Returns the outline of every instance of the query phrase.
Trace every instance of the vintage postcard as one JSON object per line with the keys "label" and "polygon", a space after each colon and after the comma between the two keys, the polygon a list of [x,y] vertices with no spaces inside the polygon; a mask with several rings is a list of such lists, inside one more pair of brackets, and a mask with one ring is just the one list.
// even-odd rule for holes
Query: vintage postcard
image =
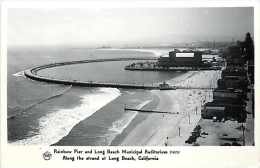
{"label": "vintage postcard", "polygon": [[180,166],[187,167],[259,167],[260,156],[257,150],[257,118],[256,75],[257,47],[256,27],[260,28],[256,21],[257,3],[250,2],[193,4],[187,5],[171,2],[147,2],[141,3],[98,2],[74,3],[70,2],[38,3],[6,3],[2,4],[1,55],[1,160],[4,168],[17,166],[26,167],[46,167],[57,165],[68,167],[86,166],[97,167],[103,166],[112,167],[123,167],[127,165],[134,167]]}

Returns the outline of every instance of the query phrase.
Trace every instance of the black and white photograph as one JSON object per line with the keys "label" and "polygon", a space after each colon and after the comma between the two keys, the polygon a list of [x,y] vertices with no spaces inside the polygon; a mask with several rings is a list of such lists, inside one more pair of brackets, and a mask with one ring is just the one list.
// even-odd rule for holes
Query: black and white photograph
{"label": "black and white photograph", "polygon": [[7,137],[8,145],[27,146],[31,145],[62,146],[155,146],[161,147],[180,146],[255,146],[254,73],[254,7],[161,7],[115,8],[110,7],[72,8],[7,8]]}

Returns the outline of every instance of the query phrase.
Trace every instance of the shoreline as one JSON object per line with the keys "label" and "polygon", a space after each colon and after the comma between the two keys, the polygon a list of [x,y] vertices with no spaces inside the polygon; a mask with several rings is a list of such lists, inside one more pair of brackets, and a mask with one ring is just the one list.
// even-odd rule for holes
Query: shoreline
{"label": "shoreline", "polygon": [[[151,110],[165,111],[180,112],[180,115],[162,114],[150,114],[140,123],[133,128],[125,138],[120,145],[125,146],[142,146],[146,145],[153,146],[173,146],[186,145],[184,140],[187,140],[191,133],[194,128],[197,124],[201,118],[200,113],[202,104],[212,100],[212,94],[206,91],[200,90],[186,90],[180,91],[176,90],[160,91],[154,90],[150,92],[159,97],[159,102],[157,106]],[[177,81],[172,80],[171,82],[174,82],[180,85],[198,85],[204,83],[206,86],[215,85],[217,80],[219,76],[218,71],[210,72],[202,72],[198,71],[198,73],[186,74],[184,79],[181,80],[181,76],[176,78]],[[201,77],[206,75],[209,78],[202,80]]]}
{"label": "shoreline", "polygon": [[[72,87],[74,88],[71,88],[66,92],[63,95],[56,97],[55,101],[51,100],[53,99],[48,99],[48,97],[40,100],[41,103],[37,102],[32,104],[33,105],[28,105],[30,106],[26,112],[22,112],[14,114],[14,118],[8,120],[8,128],[13,130],[8,132],[13,134],[8,135],[8,143],[16,145],[17,144],[25,144],[28,139],[34,137],[30,133],[28,129],[28,133],[26,127],[29,126],[29,127],[33,127],[33,125],[21,125],[20,123],[20,127],[23,128],[23,131],[15,129],[17,120],[23,120],[23,122],[21,123],[27,122],[27,118],[24,118],[23,115],[28,115],[27,112],[30,115],[34,115],[32,116],[33,118],[35,114],[38,117],[34,120],[37,120],[47,115],[53,111],[57,111],[60,109],[71,109],[75,108],[80,105],[82,100],[81,96],[85,95],[81,91],[80,93],[77,87]],[[67,103],[60,103],[64,101]],[[78,95],[79,93],[79,96],[75,96]],[[37,129],[39,128],[34,128]]]}
{"label": "shoreline", "polygon": [[139,114],[133,113],[132,112],[128,113],[124,112],[124,106],[127,102],[131,106],[141,106],[141,108],[146,107],[155,102],[153,100],[143,106],[141,105],[147,101],[151,100],[151,94],[147,91],[131,91],[120,89],[121,95],[109,103],[104,106],[94,113],[90,117],[86,118],[75,125],[68,135],[64,137],[58,142],[52,145],[63,146],[104,146],[109,145],[118,144],[118,135],[120,138],[120,135],[130,128],[131,124],[136,121],[140,122],[140,118]]}
{"label": "shoreline", "polygon": [[[148,114],[144,113],[138,113],[137,115],[132,121],[125,129],[122,133],[116,136],[112,141],[110,145],[111,146],[120,146],[120,145],[128,135],[130,131],[131,132],[132,131],[141,123],[148,117]],[[146,105],[141,108],[142,109],[154,109],[158,105],[160,100],[159,97],[158,97],[154,95],[153,98],[153,100]]]}
{"label": "shoreline", "polygon": [[[196,95],[200,95],[200,99],[206,98],[207,91],[197,90],[199,91],[171,90],[163,91],[157,90],[147,91],[152,94],[157,100],[154,100],[143,107],[141,109],[151,108],[151,110],[172,111],[182,110],[184,114],[181,116],[177,117],[177,119],[169,115],[149,114],[137,114],[126,127],[122,132],[121,132],[112,140],[111,145],[116,144],[131,145],[132,142],[135,143],[132,145],[165,145],[165,143],[171,145],[175,145],[176,136],[174,141],[170,138],[172,135],[176,135],[176,124],[179,125],[184,124],[182,130],[188,134],[190,134],[190,126],[187,126],[187,111],[190,107],[182,103],[187,101],[191,95],[192,99],[196,99]],[[209,72],[197,71],[195,72],[190,72],[174,77],[166,82],[177,84],[178,86],[183,85],[187,86],[194,85],[201,85],[206,83],[207,88],[212,84],[211,78],[216,78],[216,76],[212,76],[208,75],[213,73],[216,71]],[[96,111],[88,117],[80,121],[76,125],[83,123],[83,127],[79,127],[84,129],[84,125],[88,125],[87,121],[100,113],[103,113],[104,111],[109,112],[107,109],[111,110],[121,110],[111,108],[114,100],[113,100],[107,104],[103,105],[100,109]],[[65,137],[69,136],[71,132],[75,132],[76,127],[74,125],[67,135],[59,140],[58,142],[53,144],[54,145],[60,144],[60,143]],[[82,141],[77,142],[77,137],[69,143],[75,145],[82,143],[84,146],[87,143]],[[197,116],[189,115],[192,117],[192,121],[197,122]],[[132,135],[139,135],[140,141]],[[147,139],[142,139],[142,137],[151,137]],[[134,140],[130,143],[128,143],[129,139]],[[138,92],[135,90],[131,90],[131,92]],[[145,91],[137,91],[142,92],[143,95]],[[178,100],[176,102],[175,100],[177,96]],[[143,133],[148,133],[148,136],[147,136]],[[128,102],[130,99],[126,100],[128,104]],[[87,131],[84,131],[85,135],[86,134]],[[199,105],[198,101],[196,104]],[[167,139],[167,142],[164,140]],[[117,123],[120,125],[121,123]],[[95,130],[94,128],[92,132]],[[183,98],[184,100],[180,99]]]}
{"label": "shoreline", "polygon": [[[66,110],[66,105],[68,105],[70,108],[67,110],[72,110],[77,107],[82,105],[81,98],[78,99],[80,100],[74,103],[75,104],[70,105],[71,103],[66,104],[64,107],[65,107]],[[56,109],[50,109],[54,112],[52,113],[56,113],[55,111],[59,110],[59,108],[55,107],[56,105],[53,107]],[[54,103],[47,101],[46,103],[42,103],[45,104],[54,104]],[[71,98],[64,98],[64,96],[62,96],[61,99],[65,99],[68,100]],[[152,50],[151,52],[150,50],[149,52],[153,54]],[[103,105],[105,106],[101,107],[102,108],[108,105]],[[15,142],[13,143],[17,142],[16,140],[12,142]],[[138,51],[141,52],[146,52],[144,51]],[[23,140],[27,141],[25,140],[27,140],[27,138]],[[52,102],[56,102],[56,100],[54,101]],[[42,106],[44,105],[40,105],[38,106]],[[74,129],[72,127],[72,129],[70,131]],[[74,90],[74,86],[73,89],[71,90]],[[57,100],[57,101],[59,102],[59,100]],[[60,106],[59,104],[57,105]],[[18,140],[18,142],[19,141],[21,140]],[[77,86],[76,88],[78,88]],[[95,89],[94,87],[93,89]],[[27,137],[29,138],[31,137]]]}
{"label": "shoreline", "polygon": [[[185,142],[201,118],[200,113],[202,103],[212,100],[212,94],[204,90],[169,90],[163,91],[159,90],[147,91],[129,91],[122,88],[120,91],[123,97],[118,97],[114,100],[103,107],[88,118],[85,119],[80,122],[71,130],[69,134],[53,145],[58,145],[97,146],[102,146],[106,145],[115,146],[147,146],[145,145],[154,146],[175,146],[186,145]],[[152,97],[152,101],[140,108],[142,109],[149,110],[180,112],[180,115],[148,113],[138,113],[122,131],[113,135],[113,132],[109,133],[109,127],[105,134],[111,134],[110,136],[104,137],[107,142],[102,143],[94,142],[88,142],[91,137],[87,132],[83,130],[87,127],[91,126],[91,120],[98,116],[113,110],[119,111],[122,110],[123,104],[128,103],[138,98],[142,98],[138,104],[150,100],[151,96],[143,96],[150,93]],[[211,85],[213,79],[216,83],[218,76],[217,71],[203,72],[197,71],[199,72],[186,73],[175,78],[169,81],[182,85],[196,85],[199,83],[207,81],[206,85]],[[201,77],[206,75],[207,79],[201,81]],[[113,137],[109,143],[106,138]],[[80,133],[77,131],[82,130]],[[91,130],[92,127],[88,128]]]}
{"label": "shoreline", "polygon": [[[48,113],[37,119],[39,123],[39,133],[31,136],[26,137],[25,139],[17,140],[10,142],[11,144],[16,145],[22,144],[25,145],[32,145],[37,144],[52,145],[58,143],[62,138],[66,137],[77,123],[89,117],[96,112],[106,104],[114,100],[118,95],[118,93],[110,93],[115,92],[113,88],[109,89],[103,88],[88,89],[84,94],[81,89],[77,87],[74,87],[67,96],[61,97],[54,102],[47,102],[49,101],[43,102],[51,105],[56,104],[53,108],[48,110]],[[96,100],[100,99],[104,95],[110,96],[103,99],[101,104],[96,105],[98,104],[92,103]],[[66,104],[69,108],[60,103],[64,101],[68,102]],[[43,103],[38,106],[46,108]],[[70,100],[74,97],[75,102]],[[90,102],[93,106],[89,106]],[[66,120],[66,122],[62,121]]]}

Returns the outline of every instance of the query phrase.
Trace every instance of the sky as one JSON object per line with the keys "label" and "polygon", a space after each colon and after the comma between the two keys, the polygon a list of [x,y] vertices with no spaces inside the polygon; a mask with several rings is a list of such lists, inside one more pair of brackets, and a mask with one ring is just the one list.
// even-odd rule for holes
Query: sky
{"label": "sky", "polygon": [[8,45],[13,46],[34,46],[57,45],[88,46],[92,47],[104,45],[139,45],[143,46],[156,45],[166,45],[185,42],[185,43],[203,41],[222,41],[243,40],[246,32],[250,32],[253,36],[253,8],[247,7],[233,8],[224,7],[220,8],[106,8],[68,9],[48,9],[40,8],[36,9],[12,8],[8,9]]}

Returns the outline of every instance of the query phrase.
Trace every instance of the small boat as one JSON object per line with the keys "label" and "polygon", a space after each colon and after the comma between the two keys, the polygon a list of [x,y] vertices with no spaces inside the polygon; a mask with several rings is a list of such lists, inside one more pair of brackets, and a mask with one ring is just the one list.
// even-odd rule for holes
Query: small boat
{"label": "small boat", "polygon": [[164,81],[163,83],[159,84],[159,89],[162,90],[175,90],[176,88],[177,87],[172,87]]}

